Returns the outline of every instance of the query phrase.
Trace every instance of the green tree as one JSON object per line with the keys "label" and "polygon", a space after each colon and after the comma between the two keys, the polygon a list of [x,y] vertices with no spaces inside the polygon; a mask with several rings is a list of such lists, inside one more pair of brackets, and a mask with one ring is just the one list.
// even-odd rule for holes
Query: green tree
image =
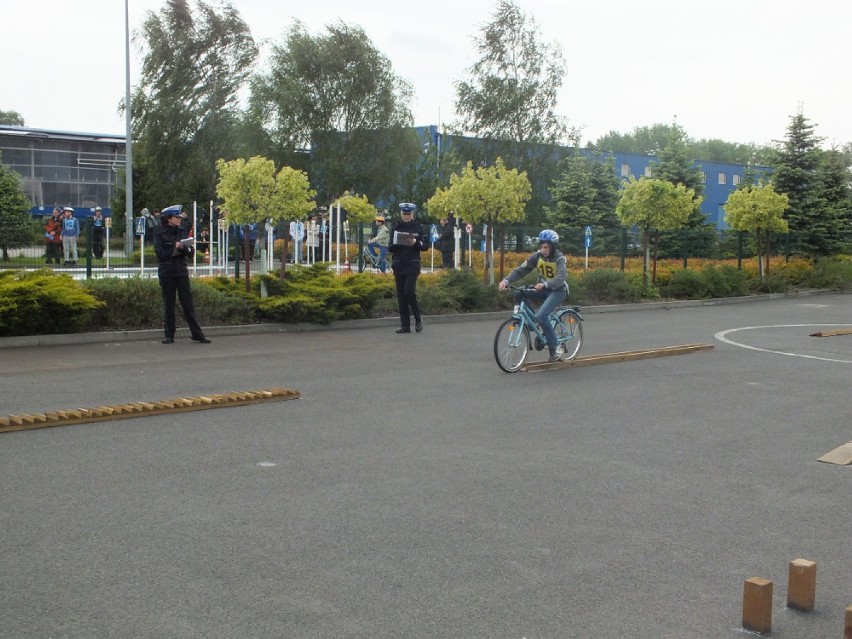
{"label": "green tree", "polygon": [[548,187],[556,176],[556,165],[561,154],[555,146],[572,139],[576,142],[579,134],[576,130],[569,131],[565,119],[556,113],[557,98],[565,73],[565,62],[558,44],[544,41],[535,21],[510,0],[499,0],[491,21],[484,26],[475,42],[480,56],[469,69],[469,78],[455,83],[456,94],[455,109],[459,119],[454,128],[457,134],[472,134],[477,139],[459,142],[462,157],[479,165],[493,165],[499,156],[511,167],[526,172],[533,186],[526,212],[527,223],[535,224],[540,220],[544,205],[549,203]]}
{"label": "green tree", "polygon": [[287,167],[283,167],[276,173],[274,164],[271,160],[257,156],[246,161],[240,158],[230,161],[220,159],[217,163],[219,178],[215,192],[222,202],[222,208],[226,210],[229,221],[239,224],[248,224],[271,220],[276,221],[283,218],[301,218],[314,208],[313,198],[316,194],[310,187],[307,176],[304,172]]}
{"label": "green tree", "polygon": [[[697,199],[700,206],[701,198],[682,184],[675,185],[665,180],[643,178],[638,180],[631,178],[624,188],[622,195],[616,208],[616,212],[624,226],[638,226],[643,232],[644,261],[643,280],[646,285],[650,259],[650,240],[653,232],[678,229],[685,226],[694,208]],[[656,283],[656,258],[652,282]]]}
{"label": "green tree", "polygon": [[257,55],[257,48],[246,24],[232,5],[225,3],[216,8],[197,0],[192,10],[188,0],[168,0],[159,13],[149,12],[136,39],[143,41],[145,50],[140,82],[134,93],[132,104],[134,151],[140,175],[138,203],[156,207],[168,202],[193,200],[206,201],[213,198],[216,186],[216,158],[233,157],[234,134],[238,113],[238,94],[245,84]]}
{"label": "green tree", "polygon": [[784,215],[794,236],[794,248],[813,255],[824,255],[830,253],[832,249],[829,242],[832,220],[826,218],[824,203],[821,196],[822,186],[819,173],[823,153],[818,146],[822,140],[815,135],[815,127],[800,113],[791,117],[787,130],[787,137],[780,145],[775,163],[772,183],[777,192],[786,194],[789,199],[789,207]]}
{"label": "green tree", "polygon": [[347,221],[358,223],[369,223],[373,221],[377,213],[376,207],[370,203],[367,196],[354,194],[347,192],[331,205],[335,207],[339,204],[347,213]]}
{"label": "green tree", "polygon": [[583,227],[587,225],[610,228],[617,226],[620,222],[614,211],[620,197],[621,182],[614,172],[612,159],[605,160],[599,156],[595,158],[586,157],[577,153],[573,153],[560,163],[561,176],[552,184],[551,193],[554,202],[545,210],[545,218],[551,226]]}
{"label": "green tree", "polygon": [[0,125],[19,126],[25,126],[25,122],[23,116],[15,110],[4,111],[6,110],[0,110]]}
{"label": "green tree", "polygon": [[[271,160],[257,156],[247,160],[240,158],[228,162],[220,158],[217,162],[219,177],[216,189],[217,196],[221,199],[228,221],[245,226],[267,220],[275,221],[285,218],[301,218],[314,208],[313,197],[317,194],[310,187],[307,175],[303,172],[286,166],[276,173],[274,164]],[[244,251],[246,263],[246,292],[250,290],[250,264],[251,256],[248,251]],[[245,227],[245,238],[250,234]]]}
{"label": "green tree", "polygon": [[[770,232],[787,232],[788,225],[782,216],[788,205],[788,197],[775,191],[772,185],[748,186],[731,193],[725,205],[725,220],[732,229],[751,233],[754,237],[757,254],[759,275],[762,279],[769,270],[769,248]],[[766,255],[765,270],[761,259],[762,252]]]}
{"label": "green tree", "polygon": [[[457,215],[467,222],[488,224],[486,236],[486,256],[484,278],[486,284],[494,282],[493,265],[490,261],[493,243],[493,226],[524,220],[525,207],[530,197],[531,185],[525,173],[514,169],[508,169],[501,158],[497,158],[494,166],[474,168],[472,161],[468,163],[459,175],[455,173],[450,177],[450,185],[445,189],[439,189],[426,204],[427,210],[432,214],[439,216]],[[501,265],[503,248],[501,246]]]}
{"label": "green tree", "polygon": [[825,208],[825,217],[831,221],[827,230],[829,248],[834,252],[849,252],[852,247],[852,190],[850,186],[852,182],[852,176],[849,171],[850,157],[836,148],[823,153],[820,169],[821,193]]}
{"label": "green tree", "polygon": [[9,249],[24,246],[32,242],[33,228],[32,220],[29,210],[32,205],[23,191],[19,175],[0,163],[0,245],[3,261],[9,261]]}
{"label": "green tree", "polygon": [[407,104],[412,95],[411,86],[393,73],[390,61],[376,49],[363,30],[341,22],[328,26],[326,35],[311,35],[299,21],[287,33],[283,43],[273,46],[269,71],[253,78],[248,118],[254,127],[264,132],[267,147],[280,149],[285,158],[311,150],[310,175],[321,201],[329,202],[349,189],[366,194],[374,201],[389,198],[401,182],[406,167],[417,161],[420,146],[412,127],[412,116]]}
{"label": "green tree", "polygon": [[670,133],[671,125],[659,123],[648,126],[636,127],[631,133],[623,134],[615,131],[611,131],[600,137],[591,147],[602,152],[615,152],[651,155],[657,155],[666,146]]}

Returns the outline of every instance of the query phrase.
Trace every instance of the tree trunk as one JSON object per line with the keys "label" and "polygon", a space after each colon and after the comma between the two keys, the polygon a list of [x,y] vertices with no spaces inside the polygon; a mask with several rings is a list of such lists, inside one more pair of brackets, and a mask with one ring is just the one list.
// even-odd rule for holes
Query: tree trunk
{"label": "tree trunk", "polygon": [[247,293],[250,293],[250,264],[252,257],[250,250],[250,241],[249,237],[250,229],[247,223],[244,227],[244,237],[243,248],[245,260],[245,288]]}
{"label": "tree trunk", "polygon": [[505,233],[505,228],[502,224],[501,227],[500,233],[501,239],[500,256],[499,273],[499,279],[501,282],[504,278],[505,250],[505,246],[506,242]]}
{"label": "tree trunk", "polygon": [[650,260],[650,234],[648,229],[643,229],[643,246],[644,250],[643,261],[643,286],[647,287],[648,283],[648,275]]}

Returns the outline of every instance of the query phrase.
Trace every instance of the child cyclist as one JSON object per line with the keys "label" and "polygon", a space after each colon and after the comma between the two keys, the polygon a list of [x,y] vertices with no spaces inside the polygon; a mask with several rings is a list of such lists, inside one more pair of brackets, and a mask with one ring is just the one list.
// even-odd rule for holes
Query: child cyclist
{"label": "child cyclist", "polygon": [[522,297],[532,300],[539,300],[541,304],[536,314],[536,318],[545,336],[549,350],[549,362],[558,360],[557,350],[558,340],[549,318],[550,313],[568,296],[566,257],[556,249],[559,237],[555,231],[547,229],[538,234],[539,250],[530,255],[523,263],[499,283],[499,290],[504,291],[510,283],[519,279],[534,270],[539,270],[539,279],[532,290],[514,292],[515,303],[520,303]]}

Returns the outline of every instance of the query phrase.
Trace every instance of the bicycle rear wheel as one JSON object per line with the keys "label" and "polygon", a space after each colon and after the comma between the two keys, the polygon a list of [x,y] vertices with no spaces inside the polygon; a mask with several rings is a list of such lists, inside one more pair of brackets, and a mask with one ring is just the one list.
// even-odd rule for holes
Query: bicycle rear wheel
{"label": "bicycle rear wheel", "polygon": [[583,338],[583,331],[582,322],[578,314],[573,309],[564,309],[557,314],[554,327],[559,343],[558,352],[559,358],[563,361],[570,361],[576,358],[579,353],[582,346]]}
{"label": "bicycle rear wheel", "polygon": [[525,364],[529,348],[529,329],[520,319],[510,318],[502,323],[495,336],[494,343],[494,354],[498,365],[503,372],[512,373],[517,371]]}

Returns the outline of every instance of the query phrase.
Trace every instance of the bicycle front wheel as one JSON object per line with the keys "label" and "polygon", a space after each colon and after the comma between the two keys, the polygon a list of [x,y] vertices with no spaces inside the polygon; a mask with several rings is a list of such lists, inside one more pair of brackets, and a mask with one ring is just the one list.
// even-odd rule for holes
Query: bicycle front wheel
{"label": "bicycle front wheel", "polygon": [[498,365],[503,372],[512,373],[517,371],[525,364],[529,348],[529,329],[520,319],[510,318],[502,323],[495,336],[494,343],[494,354]]}
{"label": "bicycle front wheel", "polygon": [[565,309],[556,316],[554,327],[559,342],[558,355],[562,361],[570,361],[576,358],[579,353],[582,346],[583,338],[583,331],[582,322],[578,314],[574,311],[570,309]]}

